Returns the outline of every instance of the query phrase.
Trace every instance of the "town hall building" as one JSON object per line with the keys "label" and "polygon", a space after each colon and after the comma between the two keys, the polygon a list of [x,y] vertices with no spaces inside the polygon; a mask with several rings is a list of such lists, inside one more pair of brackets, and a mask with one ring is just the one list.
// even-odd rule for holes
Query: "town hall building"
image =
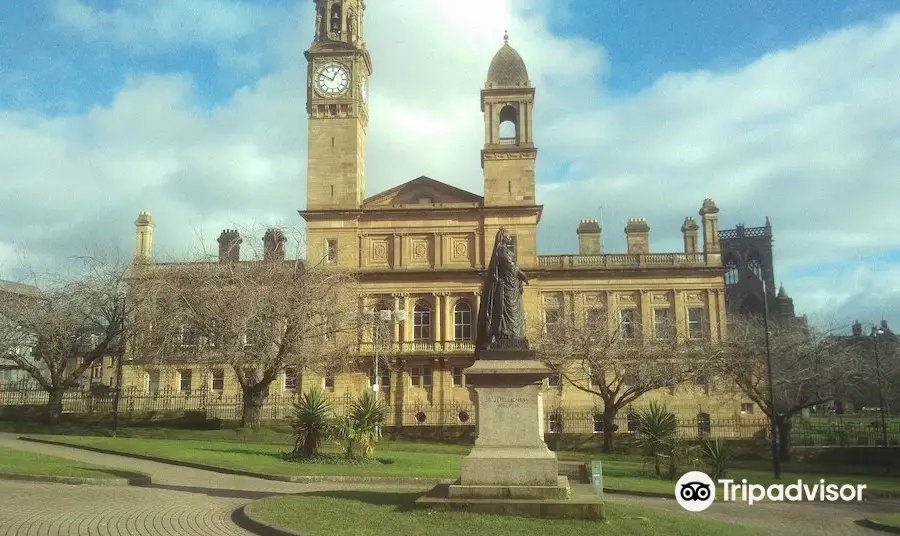
{"label": "town hall building", "polygon": [[[675,323],[680,337],[718,340],[725,335],[726,293],[718,223],[719,210],[711,199],[698,199],[697,207],[684,207],[686,214],[698,209],[697,219],[687,216],[681,229],[663,229],[659,232],[682,232],[682,251],[652,252],[649,221],[636,217],[623,222],[627,252],[605,252],[603,245],[604,230],[596,220],[585,219],[577,226],[578,251],[563,255],[541,255],[537,237],[543,209],[536,194],[538,148],[534,142],[542,125],[534,121],[535,88],[523,59],[505,37],[488,68],[483,88],[472,88],[472,99],[480,99],[485,128],[471,135],[484,137],[480,155],[485,183],[482,195],[466,191],[435,177],[417,177],[379,193],[366,190],[366,153],[369,116],[368,85],[375,66],[365,42],[365,3],[361,0],[317,0],[315,38],[305,55],[308,62],[307,99],[308,144],[307,206],[298,212],[306,223],[307,259],[353,270],[358,278],[359,307],[369,312],[385,311],[383,329],[364,334],[357,347],[362,370],[334,375],[321,371],[289,371],[276,391],[285,395],[319,386],[338,396],[355,396],[377,382],[390,404],[420,406],[455,415],[458,408],[471,408],[474,392],[467,386],[464,371],[474,360],[475,325],[483,276],[498,229],[505,228],[513,236],[516,260],[530,280],[524,291],[527,329],[551,325],[560,318],[600,313],[613,329],[623,329],[623,337],[654,337],[654,324]],[[654,392],[638,401],[661,400],[685,418],[709,414],[730,418],[754,412],[751,404],[734,391],[691,385]],[[180,367],[153,368],[135,363],[125,375],[125,384],[139,389],[185,387]],[[596,408],[600,401],[553,376],[545,382],[544,407]],[[233,372],[226,369],[191,370],[188,388],[240,393]],[[137,219],[137,257],[152,263],[152,234],[156,223],[147,211]],[[220,239],[222,263],[235,258],[240,237],[233,231],[225,231]],[[379,379],[374,374],[376,356],[380,360]]]}

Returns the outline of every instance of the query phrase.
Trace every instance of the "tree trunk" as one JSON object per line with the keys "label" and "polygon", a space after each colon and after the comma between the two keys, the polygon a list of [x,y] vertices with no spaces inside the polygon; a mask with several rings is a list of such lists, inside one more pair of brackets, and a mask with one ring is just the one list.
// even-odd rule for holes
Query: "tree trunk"
{"label": "tree trunk", "polygon": [[58,388],[54,388],[49,390],[48,391],[49,397],[46,409],[46,419],[49,424],[56,424],[59,422],[62,412],[64,389]]}
{"label": "tree trunk", "polygon": [[264,403],[268,396],[269,392],[268,385],[257,384],[243,388],[242,403],[243,401],[242,413],[240,425],[243,428],[249,428],[255,431],[259,429],[261,422],[261,416]]}
{"label": "tree trunk", "polygon": [[609,407],[607,404],[604,409],[603,418],[603,453],[612,453],[613,445],[614,423],[616,414],[616,410]]}
{"label": "tree trunk", "polygon": [[791,453],[791,442],[792,418],[777,417],[776,422],[776,426],[778,431],[779,445],[779,458],[785,462],[790,461]]}

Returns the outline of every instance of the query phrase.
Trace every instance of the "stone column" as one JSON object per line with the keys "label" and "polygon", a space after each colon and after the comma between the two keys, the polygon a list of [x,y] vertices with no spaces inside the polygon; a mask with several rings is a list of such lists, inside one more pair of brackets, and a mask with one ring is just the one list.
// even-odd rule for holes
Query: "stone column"
{"label": "stone column", "polygon": [[684,293],[682,290],[676,289],[674,291],[674,319],[677,332],[677,340],[683,340],[687,339],[688,333],[687,334],[686,307]]}
{"label": "stone column", "polygon": [[709,336],[712,340],[716,340],[716,336],[719,330],[719,321],[718,300],[715,291],[707,291],[705,294],[706,307],[704,312],[706,316],[706,321],[709,329],[703,334]]}
{"label": "stone column", "polygon": [[727,337],[727,322],[724,322],[727,318],[725,295],[724,291],[717,289],[716,292],[716,297],[718,305],[718,318],[720,322],[719,339],[721,341]]}
{"label": "stone column", "polygon": [[403,293],[403,308],[405,312],[405,316],[403,324],[403,343],[408,342],[412,340],[412,331],[411,327],[413,316],[413,312],[410,306],[411,305],[408,293]]}
{"label": "stone column", "polygon": [[649,292],[645,290],[640,290],[640,314],[642,330],[642,339],[645,341],[653,339],[653,322],[652,313],[651,296]]}
{"label": "stone column", "polygon": [[[403,321],[398,321],[392,317],[392,321],[393,340],[394,346],[401,341],[400,336],[401,322]],[[394,311],[399,310],[400,308],[400,298],[398,294],[393,294],[394,302],[393,307]]]}
{"label": "stone column", "polygon": [[439,341],[443,340],[442,333],[442,327],[441,316],[443,308],[442,305],[443,300],[440,293],[433,293],[433,315],[432,313],[433,324],[432,328],[433,332],[433,338],[436,346]]}

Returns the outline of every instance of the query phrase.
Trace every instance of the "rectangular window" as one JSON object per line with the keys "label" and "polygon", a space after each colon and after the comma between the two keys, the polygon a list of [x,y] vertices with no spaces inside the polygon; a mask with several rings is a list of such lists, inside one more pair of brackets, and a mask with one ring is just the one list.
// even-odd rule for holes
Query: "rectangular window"
{"label": "rectangular window", "polygon": [[588,308],[585,313],[585,320],[588,328],[595,331],[599,331],[605,329],[606,325],[606,311],[602,308]]}
{"label": "rectangular window", "polygon": [[217,369],[212,372],[211,390],[215,392],[222,392],[224,389],[224,370],[220,369]]}
{"label": "rectangular window", "polygon": [[555,373],[550,375],[548,379],[548,386],[553,387],[557,387],[561,386],[562,382],[562,373]]}
{"label": "rectangular window", "polygon": [[659,309],[654,309],[654,337],[658,340],[667,340],[671,338],[673,334],[671,328],[671,316],[669,308],[661,308]]}
{"label": "rectangular window", "polygon": [[545,310],[545,323],[548,331],[560,323],[560,311],[556,309]]}
{"label": "rectangular window", "polygon": [[96,362],[91,365],[91,371],[90,375],[92,383],[97,382],[102,382],[103,362]]}
{"label": "rectangular window", "polygon": [[707,373],[703,372],[698,372],[694,379],[694,385],[704,392],[704,394],[709,395],[710,391],[710,377]]}
{"label": "rectangular window", "polygon": [[327,253],[326,262],[332,264],[336,263],[338,259],[338,247],[336,239],[328,239],[327,242]]}
{"label": "rectangular window", "polygon": [[294,367],[286,367],[284,374],[284,391],[297,391],[300,387],[300,372],[298,368]]}
{"label": "rectangular window", "polygon": [[700,307],[692,307],[688,309],[688,337],[691,339],[702,339],[704,334],[703,323],[704,309]]}
{"label": "rectangular window", "polygon": [[[390,369],[383,365],[379,367],[378,372],[380,376],[380,380],[379,384],[381,390],[389,388],[390,384]],[[369,369],[369,382],[370,386],[374,386],[375,382],[375,370],[374,366]]]}
{"label": "rectangular window", "polygon": [[152,370],[148,372],[148,391],[151,393],[158,393],[160,390],[160,370]]}
{"label": "rectangular window", "polygon": [[327,373],[323,380],[325,390],[333,391],[335,387],[335,378],[334,373]]}
{"label": "rectangular window", "polygon": [[512,257],[515,262],[518,262],[518,257],[517,238],[514,234],[510,236],[511,240],[511,244],[510,247],[512,253]]}
{"label": "rectangular window", "polygon": [[179,388],[180,392],[185,393],[190,393],[192,385],[192,370],[179,370]]}
{"label": "rectangular window", "polygon": [[422,369],[418,366],[413,366],[415,367],[410,367],[409,371],[410,385],[414,387],[420,387],[422,378]]}
{"label": "rectangular window", "polygon": [[193,348],[198,346],[200,338],[200,332],[193,326],[185,325],[181,327],[180,340],[181,346],[184,348]]}
{"label": "rectangular window", "polygon": [[426,342],[432,340],[431,309],[424,302],[420,302],[415,307],[413,314],[413,336],[415,342]]}
{"label": "rectangular window", "polygon": [[754,404],[752,403],[742,403],[741,406],[741,413],[744,414],[753,414],[754,410]]}
{"label": "rectangular window", "polygon": [[463,367],[452,367],[452,382],[454,387],[464,387],[464,382]]}
{"label": "rectangular window", "polygon": [[470,341],[472,338],[472,309],[468,302],[464,301],[459,301],[454,308],[454,341]]}
{"label": "rectangular window", "polygon": [[557,412],[552,412],[548,417],[548,429],[549,433],[562,433],[562,417],[561,413]]}
{"label": "rectangular window", "polygon": [[621,335],[624,340],[633,340],[637,338],[638,329],[637,328],[637,315],[635,309],[623,309],[620,313]]}
{"label": "rectangular window", "polygon": [[424,366],[423,369],[422,382],[422,386],[427,388],[432,386],[433,382],[433,370],[431,366]]}

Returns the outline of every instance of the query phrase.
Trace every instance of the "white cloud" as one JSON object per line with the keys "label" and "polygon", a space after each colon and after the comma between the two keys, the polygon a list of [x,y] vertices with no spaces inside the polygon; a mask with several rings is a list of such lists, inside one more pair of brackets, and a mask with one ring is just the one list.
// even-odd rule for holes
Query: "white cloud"
{"label": "white cloud", "polygon": [[[872,283],[890,279],[880,271],[865,268],[864,254],[900,247],[900,220],[894,199],[900,199],[900,182],[893,180],[900,166],[900,110],[891,99],[900,82],[900,17],[832,33],[793,49],[776,51],[738,70],[670,73],[636,95],[611,99],[601,83],[611,68],[600,44],[552,35],[543,4],[493,0],[434,1],[402,0],[368,4],[365,32],[374,63],[368,148],[368,196],[422,174],[481,193],[480,156],[483,126],[478,100],[489,62],[507,28],[537,87],[535,135],[539,150],[539,201],[545,205],[539,245],[546,254],[575,250],[577,221],[603,210],[608,250],[624,250],[622,229],[628,216],[648,218],[653,250],[679,250],[682,219],[697,212],[704,197],[717,200],[723,229],[741,221],[754,226],[770,215],[776,236],[776,270],[801,310],[812,313],[859,305],[877,289],[900,298],[900,288]],[[254,54],[244,43],[267,43],[256,51],[275,57],[281,67],[212,110],[198,107],[193,80],[188,74],[149,75],[131,79],[112,102],[83,114],[52,117],[35,112],[0,112],[0,168],[6,169],[0,196],[17,201],[0,219],[0,266],[9,271],[12,244],[22,245],[33,258],[68,255],[85,241],[115,239],[130,250],[135,214],[147,207],[157,219],[157,249],[174,253],[195,244],[194,226],[210,241],[233,222],[299,222],[295,211],[305,204],[306,123],[304,50],[311,36],[312,3],[298,3],[297,14],[250,9],[242,2],[125,1],[118,10],[102,11],[77,0],[58,0],[56,15],[66,26],[151,53],[155,48],[202,44],[216,49],[224,66],[230,55]],[[856,262],[858,283],[806,275],[821,259]]]}

